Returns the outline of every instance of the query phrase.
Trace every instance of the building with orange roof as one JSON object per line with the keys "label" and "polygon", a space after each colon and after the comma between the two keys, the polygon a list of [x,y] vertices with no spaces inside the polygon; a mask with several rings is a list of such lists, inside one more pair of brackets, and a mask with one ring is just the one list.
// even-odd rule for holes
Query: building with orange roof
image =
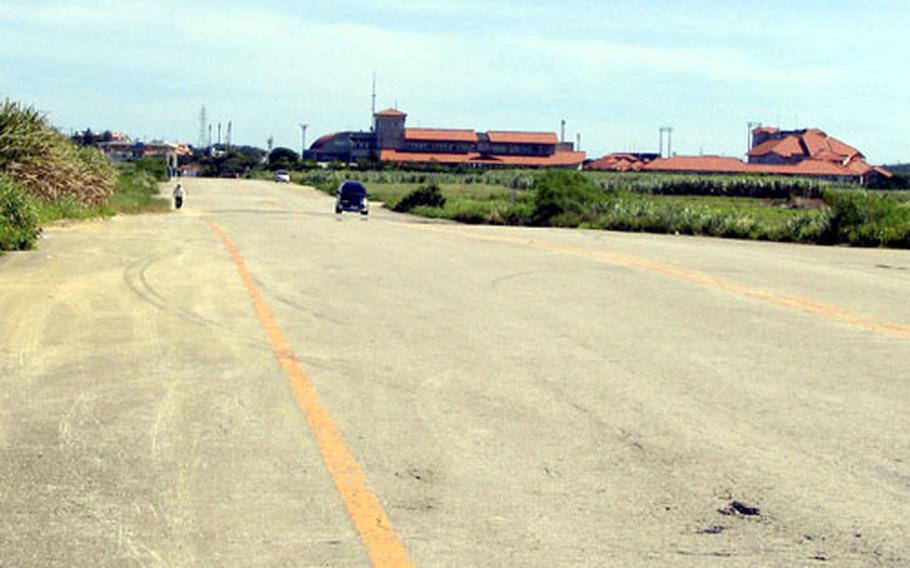
{"label": "building with orange roof", "polygon": [[165,158],[170,169],[177,170],[180,157],[185,157],[193,155],[192,149],[188,143],[178,141],[172,142],[165,141],[141,142],[135,142],[128,140],[115,140],[99,143],[98,148],[113,161],[118,162],[146,158]]}
{"label": "building with orange roof", "polygon": [[894,176],[885,168],[868,164],[860,151],[818,129],[783,131],[777,128],[759,127],[752,130],[752,146],[747,155],[748,163],[734,157],[714,156],[672,156],[664,158],[654,154],[650,156],[618,153],[609,154],[588,164],[587,169],[614,171],[632,171],[701,174],[757,174],[808,177],[865,184],[872,184]]}
{"label": "building with orange roof", "polygon": [[859,159],[846,164],[822,160],[810,159],[790,164],[765,164],[747,163],[737,158],[718,156],[673,156],[668,158],[661,158],[645,164],[639,171],[671,173],[706,174],[762,174],[769,175],[819,178],[837,181],[870,184],[877,180],[890,178],[894,175],[884,168],[869,165]]}
{"label": "building with orange roof", "polygon": [[322,161],[352,161],[367,159],[399,164],[438,164],[477,167],[538,167],[581,168],[587,153],[576,151],[571,143],[564,143],[552,132],[511,131],[497,130],[480,132],[470,129],[410,128],[406,126],[407,114],[395,109],[386,109],[375,114],[372,132],[342,132],[320,137],[303,156],[307,159]]}
{"label": "building with orange roof", "polygon": [[612,153],[587,163],[584,169],[625,172],[633,172],[642,171],[646,164],[660,157],[658,153],[639,153],[628,152],[626,153]]}
{"label": "building with orange roof", "polygon": [[748,154],[749,163],[778,165],[783,164],[797,164],[806,160],[817,160],[844,163],[857,159],[866,159],[861,152],[818,129],[807,129],[787,131],[765,128],[755,128],[753,132],[752,146]]}

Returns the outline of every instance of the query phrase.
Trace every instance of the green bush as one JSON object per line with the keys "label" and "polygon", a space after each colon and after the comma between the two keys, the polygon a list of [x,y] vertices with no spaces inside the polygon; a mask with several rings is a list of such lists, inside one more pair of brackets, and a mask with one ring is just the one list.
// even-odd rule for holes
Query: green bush
{"label": "green bush", "polygon": [[32,248],[41,232],[39,225],[37,209],[33,200],[26,193],[7,177],[0,175],[0,251],[7,250],[26,250]]}
{"label": "green bush", "polygon": [[434,208],[443,208],[446,203],[446,199],[442,194],[438,185],[431,183],[431,184],[423,186],[405,195],[394,207],[394,211],[401,212],[408,212],[419,206]]}
{"label": "green bush", "polygon": [[118,179],[115,191],[109,203],[112,212],[125,213],[160,212],[169,210],[170,202],[168,198],[160,197],[158,179],[145,170],[129,172],[122,172]]}
{"label": "green bush", "polygon": [[590,179],[578,172],[557,170],[545,172],[537,178],[534,187],[534,208],[531,218],[532,224],[540,226],[552,225],[569,226],[578,225],[591,211],[594,204],[604,199],[604,194]]}
{"label": "green bush", "polygon": [[514,226],[529,225],[533,216],[534,208],[533,203],[528,200],[526,201],[519,201],[515,203],[506,205],[501,203],[497,203],[488,214],[486,222],[496,225],[510,225]]}
{"label": "green bush", "polygon": [[785,229],[777,240],[805,243],[824,243],[830,232],[831,216],[828,211],[810,211],[798,215],[788,220]]}
{"label": "green bush", "polygon": [[143,158],[130,162],[137,170],[145,172],[158,182],[165,182],[169,180],[167,162],[165,158]]}
{"label": "green bush", "polygon": [[893,197],[856,190],[852,191],[826,191],[823,196],[825,202],[830,208],[830,220],[824,241],[831,243],[845,243],[857,246],[884,246],[904,248],[910,248],[910,205],[902,203]]}

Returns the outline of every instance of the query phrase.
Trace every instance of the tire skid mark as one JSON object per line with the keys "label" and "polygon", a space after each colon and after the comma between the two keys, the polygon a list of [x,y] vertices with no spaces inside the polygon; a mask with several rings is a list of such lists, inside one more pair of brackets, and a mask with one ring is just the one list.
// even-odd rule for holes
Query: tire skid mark
{"label": "tire skid mark", "polygon": [[[123,280],[126,285],[140,300],[153,306],[163,312],[189,323],[219,330],[221,334],[237,337],[241,336],[232,325],[222,323],[205,317],[178,305],[172,300],[165,298],[149,281],[147,274],[149,268],[163,259],[165,255],[150,255],[130,262],[123,272]],[[260,342],[250,341],[248,340],[244,342],[249,348],[257,350],[269,350],[268,346]]]}
{"label": "tire skid mark", "polygon": [[124,271],[123,280],[132,292],[142,300],[185,321],[196,324],[210,326],[215,324],[215,322],[179,306],[174,306],[172,302],[160,294],[148,281],[147,272],[150,267],[164,258],[160,255],[149,255],[129,263]]}

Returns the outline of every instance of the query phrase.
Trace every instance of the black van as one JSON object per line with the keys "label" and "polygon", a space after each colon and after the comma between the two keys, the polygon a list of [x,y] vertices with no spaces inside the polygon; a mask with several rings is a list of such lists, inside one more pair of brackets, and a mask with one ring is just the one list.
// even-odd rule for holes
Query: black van
{"label": "black van", "polygon": [[369,215],[368,193],[366,188],[361,182],[352,180],[347,180],[340,184],[337,190],[337,196],[335,208],[336,215],[346,211],[355,211],[359,212],[363,215]]}

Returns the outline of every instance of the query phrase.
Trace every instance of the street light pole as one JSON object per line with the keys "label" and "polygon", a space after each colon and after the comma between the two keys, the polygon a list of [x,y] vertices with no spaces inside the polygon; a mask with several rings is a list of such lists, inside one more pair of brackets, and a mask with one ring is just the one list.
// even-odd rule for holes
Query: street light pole
{"label": "street light pole", "polygon": [[300,157],[301,163],[304,159],[304,153],[306,145],[306,131],[308,127],[308,124],[299,123],[299,126],[301,130],[301,150]]}

